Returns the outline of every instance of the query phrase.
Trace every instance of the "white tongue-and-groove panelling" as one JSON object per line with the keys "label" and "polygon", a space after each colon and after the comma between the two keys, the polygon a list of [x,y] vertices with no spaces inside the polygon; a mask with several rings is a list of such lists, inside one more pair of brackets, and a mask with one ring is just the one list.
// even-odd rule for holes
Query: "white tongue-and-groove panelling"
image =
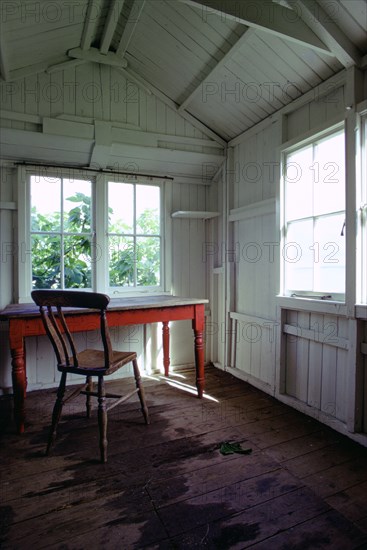
{"label": "white tongue-and-groove panelling", "polygon": [[[11,82],[0,82],[2,106],[0,121],[1,127],[2,157],[11,161],[1,169],[1,204],[12,208],[0,208],[0,222],[3,255],[0,274],[1,308],[17,299],[17,269],[16,254],[5,254],[5,250],[16,250],[17,188],[16,172],[10,163],[26,161],[33,163],[63,164],[95,168],[109,168],[124,172],[173,177],[170,211],[208,211],[208,192],[212,178],[225,158],[224,148],[191,124],[172,108],[134,83],[129,81],[116,69],[96,64],[85,64],[74,68],[49,74],[41,73]],[[207,239],[207,222],[201,219],[172,219],[172,250],[167,259],[172,265],[172,293],[181,296],[208,297],[206,266],[202,259],[202,251]],[[121,349],[137,349],[141,366],[150,370],[161,363],[161,327],[139,327],[125,329],[121,327],[112,331],[114,344]],[[27,373],[29,390],[56,385],[58,378],[52,351],[46,338],[27,338]],[[171,325],[171,365],[194,363],[192,327],[187,321]],[[0,385],[2,389],[11,388],[11,370],[6,328],[3,323],[0,332],[2,341]],[[94,334],[84,333],[77,336],[82,343],[91,342]]]}
{"label": "white tongue-and-groove panelling", "polygon": [[[227,348],[222,355],[229,371],[287,403],[315,417],[345,433],[356,432],[353,436],[366,445],[366,412],[367,378],[364,373],[365,357],[366,321],[350,315],[347,307],[325,307],[325,311],[318,305],[311,302],[298,306],[295,300],[282,301],[277,298],[279,291],[280,238],[278,229],[280,166],[280,151],[283,143],[300,140],[349,116],[346,106],[349,84],[344,85],[342,79],[330,85],[328,92],[320,94],[315,89],[308,101],[296,102],[293,110],[289,107],[233,141],[233,159],[228,168],[229,189],[227,259],[228,277],[231,283],[227,285]],[[213,278],[217,284],[219,272],[214,270]],[[350,123],[346,124],[350,139]]]}

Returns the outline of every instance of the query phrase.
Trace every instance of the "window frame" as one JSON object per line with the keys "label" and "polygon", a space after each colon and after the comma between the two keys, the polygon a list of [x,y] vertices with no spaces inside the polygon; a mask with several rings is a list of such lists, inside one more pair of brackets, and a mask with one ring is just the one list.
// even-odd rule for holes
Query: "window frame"
{"label": "window frame", "polygon": [[367,209],[367,117],[367,101],[361,105],[358,114],[357,153],[357,180],[356,199],[357,221],[357,289],[356,303],[366,306],[367,302]]}
{"label": "window frame", "polygon": [[[290,142],[283,144],[280,150],[281,163],[280,180],[280,191],[279,195],[280,205],[279,227],[280,231],[280,287],[279,298],[284,298],[288,300],[315,300],[322,303],[332,303],[345,304],[346,298],[346,284],[343,293],[324,291],[326,292],[311,290],[294,290],[286,288],[286,263],[285,252],[287,243],[286,238],[286,173],[287,159],[288,155],[301,150],[311,145],[315,145],[333,135],[344,132],[344,138],[346,139],[345,121],[341,121],[318,132],[309,133],[303,139],[298,137]],[[314,220],[342,212],[338,211],[317,215],[313,213],[305,218],[296,218],[293,222],[308,218]],[[344,209],[343,211],[346,217],[346,181],[344,184]],[[345,276],[348,267],[345,264]],[[345,169],[346,167],[346,158],[345,160]]]}
{"label": "window frame", "polygon": [[[79,289],[87,291],[91,290],[108,294],[112,298],[116,297],[167,294],[172,294],[172,270],[171,229],[172,179],[147,176],[138,176],[122,174],[111,172],[100,172],[63,167],[49,167],[35,165],[27,166],[18,166],[18,209],[17,232],[18,252],[16,265],[18,286],[17,291],[19,303],[31,303],[32,286],[31,235],[30,229],[31,219],[30,180],[31,175],[37,175],[90,180],[92,184],[92,214],[93,218],[92,261],[92,289]],[[156,287],[139,286],[133,287],[110,287],[109,282],[108,261],[109,257],[108,248],[108,181],[119,181],[130,183],[160,186],[161,214],[161,263],[160,267],[161,277],[160,285]]]}

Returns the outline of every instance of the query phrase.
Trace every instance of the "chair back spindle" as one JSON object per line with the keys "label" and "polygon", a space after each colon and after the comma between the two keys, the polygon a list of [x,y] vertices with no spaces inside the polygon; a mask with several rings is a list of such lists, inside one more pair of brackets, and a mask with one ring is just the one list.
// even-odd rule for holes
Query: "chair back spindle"
{"label": "chair back spindle", "polygon": [[113,354],[111,340],[107,320],[106,315],[106,311],[104,308],[101,312],[100,320],[101,336],[103,344],[104,351],[105,357],[105,363],[106,369],[111,362],[113,357]]}
{"label": "chair back spindle", "polygon": [[100,329],[105,361],[105,368],[107,369],[113,359],[113,354],[111,342],[106,315],[106,309],[110,298],[106,295],[98,293],[90,293],[82,291],[36,290],[32,292],[32,298],[39,307],[46,332],[49,337],[55,352],[59,366],[70,366],[70,358],[72,357],[73,366],[78,368],[78,355],[75,344],[64,314],[63,308],[68,307],[95,309],[100,311]]}
{"label": "chair back spindle", "polygon": [[60,327],[51,306],[40,306],[40,311],[45,330],[50,340],[56,355],[58,366],[69,366],[70,364],[69,355],[66,341],[60,329]]}

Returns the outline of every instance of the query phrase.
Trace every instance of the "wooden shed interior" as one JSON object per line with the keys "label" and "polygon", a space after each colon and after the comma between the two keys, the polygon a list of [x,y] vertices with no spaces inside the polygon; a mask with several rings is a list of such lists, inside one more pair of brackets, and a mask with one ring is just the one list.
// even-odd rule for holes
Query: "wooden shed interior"
{"label": "wooden shed interior", "polygon": [[[0,228],[1,236],[0,307],[31,303],[32,288],[76,288],[106,293],[113,299],[168,295],[206,300],[205,317],[206,389],[202,401],[195,397],[193,332],[189,319],[170,322],[170,378],[162,377],[163,337],[158,323],[111,327],[113,346],[120,351],[136,351],[153,423],[145,428],[133,403],[112,418],[111,459],[104,467],[89,461],[96,425],[86,428],[69,413],[73,434],[68,438],[66,427],[55,455],[46,459],[40,455],[59,373],[47,336],[26,337],[27,423],[25,435],[16,434],[12,418],[12,359],[9,346],[9,320],[0,320],[0,394],[5,472],[1,479],[4,518],[2,525],[4,548],[84,548],[88,546],[114,548],[365,548],[367,529],[366,487],[367,407],[367,0],[2,0],[0,4],[0,154]],[[223,457],[215,445],[232,439],[252,448],[252,454]],[[81,346],[98,340],[95,332],[85,331],[75,334]],[[119,371],[110,377],[116,387],[133,382]],[[103,510],[95,526],[90,523],[96,506]],[[288,518],[299,508],[306,513]],[[52,536],[52,524],[61,522]]]}

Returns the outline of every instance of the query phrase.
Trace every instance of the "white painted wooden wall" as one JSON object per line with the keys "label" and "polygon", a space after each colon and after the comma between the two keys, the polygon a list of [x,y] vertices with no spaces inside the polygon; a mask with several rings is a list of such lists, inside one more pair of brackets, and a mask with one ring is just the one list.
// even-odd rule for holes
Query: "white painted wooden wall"
{"label": "white painted wooden wall", "polygon": [[[231,241],[235,257],[227,264],[229,276],[234,282],[231,293],[227,298],[230,323],[228,350],[228,370],[235,375],[246,380],[290,405],[311,415],[366,444],[367,406],[366,346],[362,344],[367,338],[365,321],[356,321],[353,302],[344,308],[323,310],[310,302],[299,309],[294,301],[275,298],[279,291],[279,246],[278,219],[280,146],[289,140],[300,139],[349,116],[346,112],[346,104],[351,101],[351,84],[348,78],[344,85],[338,81],[324,94],[316,90],[306,98],[233,140],[233,161],[230,168],[230,185],[229,228],[233,227]],[[347,140],[354,139],[351,129],[353,123],[347,122]],[[354,194],[348,189],[349,201]],[[353,277],[353,266],[349,275],[351,281]],[[356,97],[361,98],[361,88]]]}
{"label": "white painted wooden wall", "polygon": [[[34,145],[44,130],[55,131],[57,121],[68,121],[71,129],[88,135],[95,121],[107,121],[121,132],[132,130],[140,133],[128,135],[128,139],[144,145],[156,143],[157,159],[162,159],[162,153],[176,151],[179,162],[172,189],[172,210],[207,210],[209,183],[201,178],[201,164],[199,174],[193,174],[192,158],[198,153],[213,152],[213,145],[205,135],[185,120],[171,108],[125,79],[118,71],[106,66],[85,64],[81,66],[49,75],[42,73],[9,83],[0,83],[2,109],[1,128],[25,131],[21,138],[26,140],[26,146],[13,152],[17,159],[38,159],[40,154],[45,161],[61,163],[82,162],[85,154],[83,141],[79,139],[80,150],[73,148],[73,134],[67,135],[66,124],[61,130],[65,134],[57,136],[60,147],[55,151],[35,149]],[[172,256],[167,260],[172,262],[172,292],[178,296],[208,297],[206,266],[202,259],[202,249],[206,240],[207,222],[201,220],[173,219],[172,224]],[[2,251],[0,277],[1,308],[16,300],[16,258],[13,253],[18,244],[15,237],[17,211],[8,208],[16,208],[16,179],[15,170],[4,165],[1,171],[0,201],[5,208],[0,210],[0,222]],[[115,347],[122,350],[135,349],[138,353],[140,365],[149,371],[162,365],[161,326],[152,325],[112,329],[112,336]],[[54,386],[58,378],[50,345],[46,337],[27,338],[27,363],[28,389]],[[171,365],[194,363],[192,326],[190,322],[178,322],[171,325]],[[1,340],[0,388],[5,390],[11,387],[10,362],[7,339],[6,325],[2,323],[0,334]],[[148,151],[144,165],[119,162],[119,170],[139,171],[143,169],[149,173],[149,157],[153,149],[148,147],[142,151]],[[171,172],[173,164],[152,158],[153,173],[165,174]],[[93,342],[98,345],[95,333],[84,333],[77,336],[81,344]]]}

